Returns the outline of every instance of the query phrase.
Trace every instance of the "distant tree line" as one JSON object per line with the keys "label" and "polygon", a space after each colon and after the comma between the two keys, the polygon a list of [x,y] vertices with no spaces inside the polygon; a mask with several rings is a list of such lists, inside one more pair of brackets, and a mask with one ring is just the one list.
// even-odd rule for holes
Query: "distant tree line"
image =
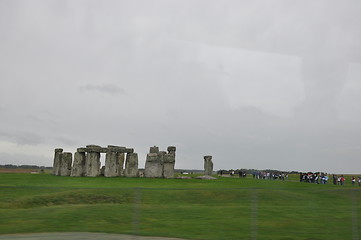
{"label": "distant tree line", "polygon": [[39,166],[35,165],[16,165],[10,164],[6,164],[4,165],[0,165],[0,168],[13,169],[52,169],[52,167]]}
{"label": "distant tree line", "polygon": [[227,170],[223,169],[221,169],[217,171],[217,174],[239,174],[239,172],[240,172],[248,174],[253,174],[255,172],[264,172],[281,173],[293,174],[297,174],[300,172],[296,171],[284,171],[268,169],[264,170],[250,169],[231,169]]}

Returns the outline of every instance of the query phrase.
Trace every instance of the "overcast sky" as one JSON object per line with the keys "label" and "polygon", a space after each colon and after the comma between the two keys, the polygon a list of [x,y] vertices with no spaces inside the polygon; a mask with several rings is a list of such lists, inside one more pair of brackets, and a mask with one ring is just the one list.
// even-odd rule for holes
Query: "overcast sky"
{"label": "overcast sky", "polygon": [[26,1],[0,0],[0,164],[31,164],[52,166],[55,147],[61,147],[66,151],[75,152],[76,148],[91,144],[104,146],[117,145],[134,148],[139,156],[139,167],[144,167],[145,158],[150,146],[157,145],[162,151],[172,144],[177,147],[176,168],[203,169],[203,155],[213,155],[214,169],[248,168],[310,171],[325,171],[329,173],[361,173],[361,0],[297,0],[246,0],[123,0],[38,0]]}

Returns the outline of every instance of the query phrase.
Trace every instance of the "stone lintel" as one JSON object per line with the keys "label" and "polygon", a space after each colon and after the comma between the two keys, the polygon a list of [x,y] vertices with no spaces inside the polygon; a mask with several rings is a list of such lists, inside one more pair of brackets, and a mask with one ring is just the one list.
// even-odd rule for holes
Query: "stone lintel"
{"label": "stone lintel", "polygon": [[77,148],[77,152],[81,153],[85,153],[87,151],[86,148]]}
{"label": "stone lintel", "polygon": [[101,146],[97,145],[86,145],[86,148],[101,148]]}
{"label": "stone lintel", "polygon": [[57,148],[53,151],[62,153],[63,151],[63,149],[61,148]]}
{"label": "stone lintel", "polygon": [[118,146],[108,145],[108,151],[113,152],[119,152],[123,153],[126,148],[121,146]]}
{"label": "stone lintel", "polygon": [[159,153],[159,147],[155,146],[151,147],[150,148],[149,154],[150,153]]}
{"label": "stone lintel", "polygon": [[125,148],[125,153],[134,153],[134,149],[132,148]]}

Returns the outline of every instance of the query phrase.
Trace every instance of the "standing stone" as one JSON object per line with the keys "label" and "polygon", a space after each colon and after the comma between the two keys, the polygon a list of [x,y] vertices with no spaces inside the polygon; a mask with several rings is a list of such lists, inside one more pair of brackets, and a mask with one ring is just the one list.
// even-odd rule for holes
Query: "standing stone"
{"label": "standing stone", "polygon": [[175,170],[174,172],[175,160],[175,155],[173,154],[168,153],[164,155],[163,164],[163,177],[166,178],[173,178],[174,176]]}
{"label": "standing stone", "polygon": [[55,150],[53,166],[52,174],[57,176],[60,175],[60,164],[62,156],[63,149],[59,148],[55,149]]}
{"label": "standing stone", "polygon": [[145,169],[144,173],[145,177],[150,178],[162,178],[163,176],[163,163],[165,152],[159,152],[159,149],[157,154],[156,149],[156,147],[151,147],[150,152],[147,156],[146,160]]}
{"label": "standing stone", "polygon": [[105,165],[104,176],[107,177],[114,177],[119,176],[119,172],[118,174],[119,168],[119,164],[117,156],[117,152],[111,151],[109,148],[108,151],[106,154]]}
{"label": "standing stone", "polygon": [[120,176],[124,176],[124,167],[125,153],[118,152],[116,155],[117,160],[118,164],[118,175]]}
{"label": "standing stone", "polygon": [[96,145],[87,145],[86,148],[88,152],[87,151],[86,158],[85,166],[86,172],[86,176],[91,177],[95,177],[100,175],[101,174],[100,169],[100,155],[101,147]]}
{"label": "standing stone", "polygon": [[60,167],[60,175],[63,176],[70,176],[71,172],[72,160],[72,153],[68,152],[64,152],[63,154],[62,152],[62,157]]}
{"label": "standing stone", "polygon": [[86,159],[85,152],[77,152],[79,151],[75,152],[74,157],[73,166],[71,170],[71,174],[70,176],[80,177],[85,175],[85,163]]}
{"label": "standing stone", "polygon": [[204,174],[207,176],[211,176],[213,172],[213,167],[212,156],[204,156]]}
{"label": "standing stone", "polygon": [[139,176],[138,163],[138,157],[137,153],[127,153],[125,167],[124,175],[127,177],[137,177]]}

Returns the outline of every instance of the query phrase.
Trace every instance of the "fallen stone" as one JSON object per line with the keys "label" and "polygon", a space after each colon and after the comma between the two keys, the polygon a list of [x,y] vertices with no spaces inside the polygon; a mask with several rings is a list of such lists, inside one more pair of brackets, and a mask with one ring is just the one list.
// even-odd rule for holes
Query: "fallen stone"
{"label": "fallen stone", "polygon": [[197,179],[210,180],[216,180],[217,178],[207,175],[203,176],[199,176],[195,178]]}

